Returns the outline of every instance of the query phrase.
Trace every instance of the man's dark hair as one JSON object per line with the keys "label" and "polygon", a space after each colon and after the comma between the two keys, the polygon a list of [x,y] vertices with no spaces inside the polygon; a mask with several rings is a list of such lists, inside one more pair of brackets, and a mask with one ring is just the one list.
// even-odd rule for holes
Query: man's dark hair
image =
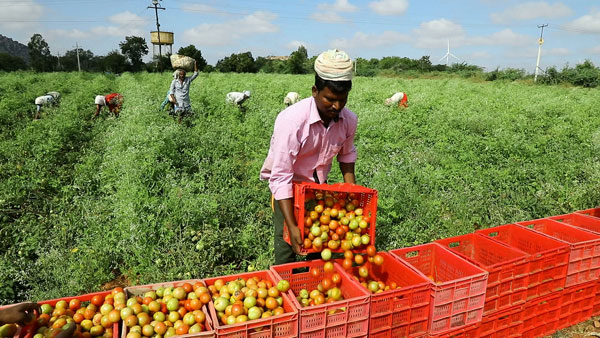
{"label": "man's dark hair", "polygon": [[315,87],[320,91],[327,87],[333,92],[337,94],[345,93],[350,91],[352,87],[352,81],[349,80],[345,81],[336,81],[326,80],[322,79],[319,75],[315,73]]}

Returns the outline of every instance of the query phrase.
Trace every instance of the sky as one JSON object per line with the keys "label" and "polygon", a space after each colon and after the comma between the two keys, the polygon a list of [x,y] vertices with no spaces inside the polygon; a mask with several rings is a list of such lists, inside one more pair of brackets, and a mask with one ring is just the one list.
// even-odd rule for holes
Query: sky
{"label": "sky", "polygon": [[[174,32],[173,53],[183,46],[195,44],[210,65],[233,53],[250,51],[253,56],[288,55],[302,44],[307,48],[309,57],[331,48],[345,50],[353,58],[380,58],[386,56],[418,58],[428,54],[432,62],[444,64],[449,42],[451,53],[464,62],[481,66],[488,70],[512,67],[534,72],[538,50],[539,25],[545,24],[540,68],[571,66],[588,59],[600,67],[600,2],[586,0],[562,1],[466,0],[459,1],[399,0],[162,0],[158,3],[166,10],[159,10],[160,30]],[[54,55],[73,49],[76,44],[100,56],[119,48],[118,43],[133,35],[144,37],[149,45],[151,58],[150,31],[156,29],[155,13],[150,0],[0,0],[0,33],[26,45],[33,33],[41,33]],[[458,61],[451,57],[450,63]]]}

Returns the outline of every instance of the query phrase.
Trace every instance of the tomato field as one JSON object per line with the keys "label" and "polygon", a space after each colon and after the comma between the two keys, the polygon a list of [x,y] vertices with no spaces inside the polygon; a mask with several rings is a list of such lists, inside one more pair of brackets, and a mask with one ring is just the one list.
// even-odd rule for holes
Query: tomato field
{"label": "tomato field", "polygon": [[[259,180],[259,171],[267,153],[275,116],[285,107],[282,100],[288,91],[297,91],[303,98],[310,95],[312,75],[239,74],[202,73],[191,85],[191,99],[195,114],[179,124],[159,107],[171,82],[171,74],[126,74],[118,76],[99,74],[14,72],[0,75],[0,304],[47,299],[90,292],[120,283],[129,285],[214,276],[269,267],[273,261],[270,195],[267,184]],[[482,82],[459,78],[355,78],[347,107],[359,115],[359,123],[355,142],[359,155],[356,167],[358,184],[378,190],[376,249],[389,250],[471,232],[477,229],[599,206],[600,202],[600,120],[597,107],[600,97],[599,90],[556,86],[538,86],[525,82]],[[124,95],[123,109],[118,120],[105,112],[94,120],[94,95],[118,92]],[[62,94],[61,105],[45,109],[40,120],[33,121],[35,97],[54,89]],[[224,103],[227,91],[252,91],[244,112]],[[409,108],[402,110],[382,104],[395,91],[408,92]],[[329,183],[342,180],[338,167],[334,166]]]}

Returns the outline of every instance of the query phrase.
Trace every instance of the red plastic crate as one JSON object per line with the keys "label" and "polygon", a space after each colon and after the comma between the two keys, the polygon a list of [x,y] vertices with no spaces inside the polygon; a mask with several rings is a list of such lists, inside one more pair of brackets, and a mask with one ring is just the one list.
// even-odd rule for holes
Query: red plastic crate
{"label": "red plastic crate", "polygon": [[429,324],[429,334],[439,334],[463,328],[480,322],[483,314],[488,273],[484,270],[472,264],[436,243],[430,243],[413,247],[391,250],[390,253],[407,264],[423,277],[429,279],[432,288]]}
{"label": "red plastic crate", "polygon": [[594,301],[593,303],[594,305],[592,313],[592,316],[596,316],[600,315],[600,281],[597,281],[596,284],[597,284],[595,298],[594,296]]}
{"label": "red plastic crate", "polygon": [[563,290],[561,298],[561,306],[559,322],[557,330],[560,330],[569,326],[574,325],[583,321],[590,319],[593,311],[597,288],[597,280],[569,287]]}
{"label": "red plastic crate", "polygon": [[527,297],[528,300],[545,295],[552,292],[564,289],[569,257],[569,246],[565,243],[548,237],[527,228],[513,224],[508,224],[500,226],[476,231],[476,233],[486,236],[494,240],[508,245],[529,254],[529,271]]}
{"label": "red plastic crate", "polygon": [[428,335],[429,338],[479,338],[479,324],[474,324],[476,325],[471,325],[464,328],[459,329],[450,331],[442,334],[434,335]]}
{"label": "red plastic crate", "polygon": [[[127,300],[132,296],[144,295],[146,292],[156,290],[161,287],[179,287],[186,283],[193,285],[198,282],[203,283],[203,281],[199,279],[194,279],[190,280],[187,280],[168,282],[141,285],[126,287],[125,290]],[[206,305],[201,308],[206,317],[206,330],[199,333],[173,336],[180,338],[194,338],[198,337],[203,338],[212,338],[216,336],[212,319]],[[129,332],[129,328],[121,321],[121,338],[125,338]]]}
{"label": "red plastic crate", "polygon": [[528,254],[514,248],[505,245],[480,234],[469,234],[450,238],[438,240],[436,242],[476,265],[489,272],[487,284],[486,297],[483,315],[485,316],[489,314],[523,304],[527,299],[528,277],[529,273]]}
{"label": "red plastic crate", "polygon": [[[369,331],[370,295],[360,284],[343,272],[343,268],[339,264],[334,263],[335,272],[339,273],[341,277],[340,287],[344,300],[303,308],[296,298],[300,290],[305,289],[309,291],[316,289],[321,280],[313,278],[307,269],[314,268],[319,269],[322,275],[324,273],[322,260],[315,260],[270,266],[277,280],[284,279],[290,282],[289,298],[299,310],[299,337],[316,338],[325,338],[360,337],[367,336]],[[334,313],[329,312],[345,307],[345,311]],[[306,270],[306,272],[295,272],[300,270]]]}
{"label": "red plastic crate", "polygon": [[583,214],[575,213],[557,216],[549,217],[551,219],[563,223],[598,234],[600,234],[600,218],[597,218]]}
{"label": "red plastic crate", "polygon": [[594,217],[599,218],[600,218],[600,206],[599,208],[595,208],[589,209],[584,210],[576,211],[576,213],[583,214]]}
{"label": "red plastic crate", "polygon": [[567,287],[593,280],[597,280],[600,276],[600,236],[578,228],[546,218],[523,222],[518,222],[517,224],[534,230],[561,241],[569,245],[570,249],[569,262],[565,285]]}
{"label": "red plastic crate", "polygon": [[479,337],[484,338],[507,338],[520,337],[523,324],[523,306],[514,306],[514,307],[488,315],[484,315],[479,331]]}
{"label": "red plastic crate", "polygon": [[[105,296],[111,293],[110,289],[109,291],[104,291],[86,294],[78,296],[59,298],[50,300],[38,301],[37,303],[41,305],[44,304],[48,304],[54,307],[58,301],[65,300],[67,303],[74,299],[78,299],[82,302],[90,301],[95,295]],[[33,324],[23,328],[20,337],[27,338],[32,338],[35,334],[37,330],[37,324],[35,321]],[[113,324],[113,337],[115,338],[119,337],[119,322]]]}
{"label": "red plastic crate", "polygon": [[[217,337],[234,338],[271,338],[278,337],[287,338],[298,337],[298,309],[287,295],[282,294],[285,313],[281,315],[258,319],[231,325],[222,325],[218,317],[212,301],[208,304],[209,310]],[[213,285],[217,279],[221,279],[226,283],[241,278],[248,278],[256,276],[262,279],[271,281],[276,286],[277,280],[269,270],[258,271],[220,277],[208,278],[203,280],[207,286]]]}
{"label": "red plastic crate", "polygon": [[[419,337],[427,334],[430,299],[430,284],[428,280],[415,272],[409,267],[386,252],[378,252],[384,259],[384,264],[380,266],[367,263],[369,274],[384,282],[396,282],[399,288],[370,295],[370,304],[369,337]],[[352,275],[358,276],[358,266],[353,268]],[[343,271],[349,278],[353,278],[348,272]]]}
{"label": "red plastic crate", "polygon": [[546,336],[556,331],[558,327],[559,319],[559,315],[561,308],[561,300],[562,292],[556,292],[549,295],[530,300],[523,306],[523,318],[522,337],[529,338],[534,338]]}
{"label": "red plastic crate", "polygon": [[[304,229],[305,207],[306,197],[311,194],[316,190],[335,192],[355,193],[359,202],[359,206],[363,209],[363,214],[370,216],[368,231],[372,244],[375,244],[375,236],[377,205],[378,195],[376,190],[358,185],[353,184],[341,183],[329,185],[330,184],[319,184],[311,182],[294,183],[294,215],[303,239],[304,237]],[[291,243],[289,237],[289,233],[286,225],[284,223],[284,239],[288,244]],[[301,254],[305,254],[315,252],[315,250],[301,248]],[[341,248],[331,251],[334,252],[344,252]],[[366,250],[351,250],[355,252],[363,252]]]}

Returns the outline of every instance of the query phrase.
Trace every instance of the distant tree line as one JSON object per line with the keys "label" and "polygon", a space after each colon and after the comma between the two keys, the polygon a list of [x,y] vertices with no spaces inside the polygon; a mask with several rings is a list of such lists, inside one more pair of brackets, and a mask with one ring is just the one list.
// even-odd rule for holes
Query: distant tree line
{"label": "distant tree line", "polygon": [[[418,76],[423,74],[446,73],[464,77],[477,77],[490,81],[513,81],[533,77],[523,69],[509,68],[484,72],[483,68],[463,62],[450,65],[433,64],[427,55],[415,60],[407,57],[389,56],[389,57],[365,59],[360,57],[355,60],[356,74],[360,76],[390,76],[399,75]],[[179,49],[177,53],[191,57],[197,61],[199,70],[204,72],[269,73],[302,74],[312,73],[315,57],[309,58],[305,46],[300,46],[287,57],[261,57],[254,58],[251,52],[235,53],[221,59],[214,66],[207,64],[201,52],[193,44]],[[79,64],[82,71],[121,73],[127,71],[158,71],[171,70],[169,54],[155,58],[152,62],[144,63],[142,59],[148,52],[148,45],[143,37],[129,36],[119,43],[119,49],[115,49],[104,56],[96,56],[89,50],[79,49]],[[0,53],[0,71],[11,71],[29,68],[39,72],[64,71],[78,71],[77,49],[70,50],[60,57],[52,55],[48,45],[40,34],[34,34],[28,43],[30,62],[28,66],[21,58]],[[585,62],[574,67],[565,66],[560,72],[556,67],[550,67],[540,75],[539,82],[543,84],[552,84],[567,83],[578,86],[589,87],[600,87],[600,69],[587,59]]]}

